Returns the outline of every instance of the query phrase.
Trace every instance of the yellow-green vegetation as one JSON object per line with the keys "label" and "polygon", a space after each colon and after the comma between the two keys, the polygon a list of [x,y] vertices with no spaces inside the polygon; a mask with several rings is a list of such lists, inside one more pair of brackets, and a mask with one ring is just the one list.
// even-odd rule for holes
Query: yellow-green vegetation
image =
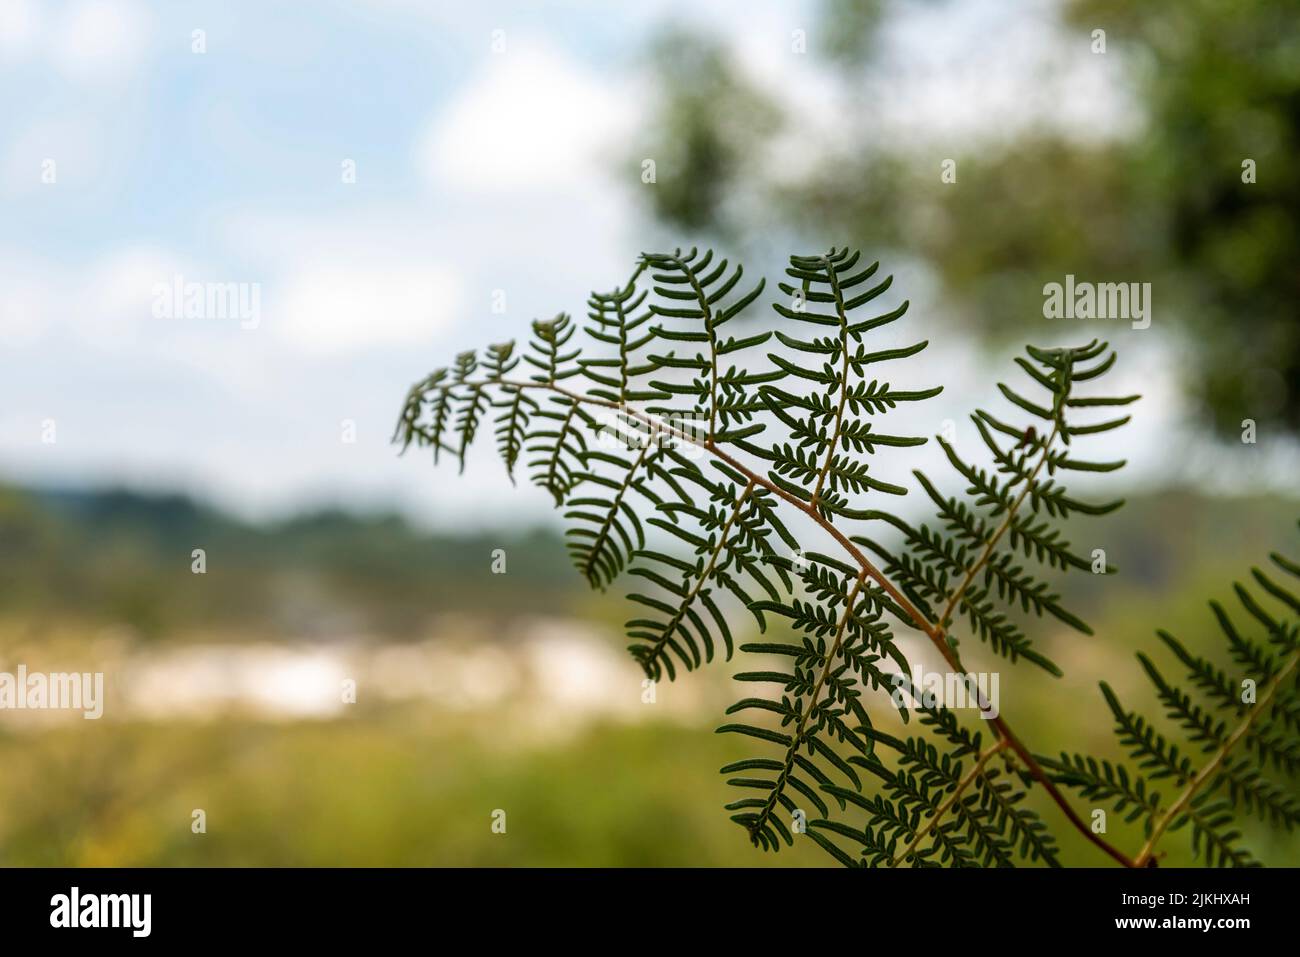
{"label": "yellow-green vegetation", "polygon": [[[519,750],[491,748],[464,718],[402,710],[351,721],[275,725],[246,723],[106,726],[89,730],[78,726],[42,734],[39,748],[26,736],[6,736],[0,744],[0,847],[7,865],[270,865],[705,866],[754,864],[753,850],[717,821],[727,789],[715,769],[743,754],[743,746],[700,729],[668,724],[593,727],[561,745]],[[783,857],[786,864],[824,864],[815,846]],[[207,812],[207,834],[191,833],[191,813],[197,807]],[[495,809],[506,811],[506,833],[492,833]]]}
{"label": "yellow-green vegetation", "polygon": [[[718,768],[745,755],[745,741],[713,733],[719,702],[735,698],[728,676],[742,666],[735,661],[660,688],[661,703],[629,717],[571,713],[561,734],[538,736],[533,726],[562,717],[553,703],[540,710],[522,701],[475,711],[445,709],[424,702],[379,704],[363,690],[359,703],[330,721],[273,721],[251,716],[140,719],[110,708],[101,721],[45,721],[0,715],[0,863],[11,865],[575,865],[824,866],[830,860],[816,848],[800,842],[779,857],[757,854],[720,809],[733,796]],[[1127,706],[1154,715],[1159,711],[1133,654],[1159,652],[1155,627],[1165,627],[1198,654],[1212,654],[1220,641],[1204,602],[1232,600],[1229,583],[1274,548],[1287,549],[1295,534],[1270,516],[1295,512],[1294,503],[1167,493],[1158,501],[1139,499],[1098,539],[1121,572],[1101,583],[1081,575],[1073,599],[1097,631],[1091,638],[1061,630],[1043,633],[1042,648],[1066,673],[1062,679],[1004,669],[1001,704],[1035,750],[1061,748],[1115,758],[1121,756],[1096,682],[1107,681]],[[274,618],[255,629],[231,630],[196,606],[160,635],[141,635],[130,619],[96,604],[43,607],[13,603],[0,622],[0,667],[80,668],[132,649],[147,656],[210,641],[267,640],[285,647],[314,647],[311,638]],[[509,577],[479,576],[478,588],[509,587],[515,614],[539,613],[523,580],[561,565],[562,544],[551,537],[513,555]],[[616,590],[600,596],[570,584],[549,599],[570,609],[570,620],[603,629],[613,656],[622,657],[622,598]],[[1243,847],[1267,865],[1300,860],[1298,836],[1243,820]],[[1099,866],[1106,861],[1079,836],[1061,831],[1061,863]],[[283,559],[277,573],[318,581],[328,563],[303,551]],[[164,591],[158,550],[134,568],[141,593]],[[1141,834],[1111,813],[1110,838],[1129,851],[1141,846]],[[5,565],[16,575],[36,575],[46,554],[36,550],[24,564],[14,551]],[[904,726],[873,700],[880,727],[895,735],[917,734],[916,725]],[[1193,863],[1186,841],[1168,841],[1163,865]],[[418,572],[388,584],[414,607]],[[50,516],[31,509],[9,511],[8,522],[41,525]],[[975,645],[964,651],[971,668],[986,671],[996,660]],[[115,551],[114,535],[138,535],[139,520],[123,521],[100,542]],[[673,697],[700,694],[699,708],[672,711]],[[207,834],[190,832],[195,807],[207,813]],[[506,810],[507,834],[492,833],[492,811]],[[66,533],[84,542],[88,530],[74,523]],[[495,637],[509,654],[507,630]],[[767,637],[783,639],[776,622]],[[4,546],[20,540],[9,530]]]}

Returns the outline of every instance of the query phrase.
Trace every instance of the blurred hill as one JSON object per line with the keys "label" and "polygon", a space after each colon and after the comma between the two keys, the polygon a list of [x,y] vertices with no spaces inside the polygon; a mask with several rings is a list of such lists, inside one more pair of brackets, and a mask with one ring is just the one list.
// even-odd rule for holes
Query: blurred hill
{"label": "blurred hill", "polygon": [[[250,524],[182,495],[143,493],[118,489],[75,491],[0,487],[0,608],[8,618],[58,619],[127,627],[144,641],[219,633],[283,639],[367,635],[398,641],[421,637],[435,616],[456,612],[471,616],[490,628],[506,620],[542,615],[600,618],[605,625],[619,626],[626,612],[618,585],[603,597],[589,592],[569,566],[560,534],[546,528],[453,535],[420,529],[398,514],[365,515],[336,510],[317,511],[266,524]],[[1292,554],[1300,501],[1267,496],[1211,497],[1191,490],[1168,489],[1131,497],[1125,509],[1099,522],[1082,523],[1074,545],[1084,554],[1101,547],[1122,573],[1109,581],[1075,574],[1060,581],[1063,592],[1089,620],[1125,595],[1137,595],[1157,608],[1183,596],[1194,582],[1231,581],[1276,548]],[[505,578],[491,573],[495,549],[505,550]],[[192,551],[205,550],[206,574],[192,572]]]}
{"label": "blurred hill", "polygon": [[[417,633],[432,613],[467,611],[486,617],[564,611],[577,590],[558,535],[546,530],[450,536],[422,531],[397,514],[359,515],[337,510],[319,511],[264,525],[248,524],[183,495],[155,495],[117,489],[90,491],[37,490],[0,488],[0,605],[8,615],[52,615],[128,626],[145,639],[216,629],[317,637],[363,632],[399,639]],[[500,579],[490,573],[494,549],[505,549],[510,601],[501,603]],[[206,573],[192,572],[192,551],[205,551]]]}

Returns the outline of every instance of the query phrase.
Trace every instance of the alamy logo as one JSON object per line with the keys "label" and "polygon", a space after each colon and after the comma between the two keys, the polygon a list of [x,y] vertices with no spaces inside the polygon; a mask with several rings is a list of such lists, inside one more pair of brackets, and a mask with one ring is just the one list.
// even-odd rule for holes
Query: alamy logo
{"label": "alamy logo", "polygon": [[102,717],[104,676],[102,672],[92,673],[29,673],[25,665],[19,665],[16,673],[0,672],[0,710],[81,710],[85,719],[97,719]]}
{"label": "alamy logo", "polygon": [[256,329],[260,323],[260,283],[228,282],[187,282],[182,275],[176,274],[171,283],[158,283],[153,286],[152,314],[157,319],[198,319],[237,320],[242,329]]}
{"label": "alamy logo", "polygon": [[1067,274],[1064,284],[1055,282],[1046,284],[1043,288],[1044,301],[1043,316],[1050,319],[1120,319],[1131,320],[1132,329],[1146,329],[1151,323],[1151,282],[1107,283],[1075,282],[1074,274]]}
{"label": "alamy logo", "polygon": [[999,673],[929,673],[918,667],[909,677],[905,672],[892,675],[894,689],[891,695],[896,707],[919,706],[931,709],[938,707],[954,710],[971,708],[980,710],[981,718],[995,718],[1000,714],[999,697]]}
{"label": "alamy logo", "polygon": [[56,928],[130,928],[134,937],[149,937],[151,930],[151,894],[81,894],[78,887],[73,886],[68,894],[56,894],[51,899],[50,926]]}
{"label": "alamy logo", "polygon": [[676,449],[686,458],[697,459],[704,455],[702,445],[708,436],[708,416],[685,413],[675,413],[663,418],[648,421],[624,408],[603,411],[597,416],[600,423],[596,439],[603,448],[641,449],[648,447],[655,447]]}

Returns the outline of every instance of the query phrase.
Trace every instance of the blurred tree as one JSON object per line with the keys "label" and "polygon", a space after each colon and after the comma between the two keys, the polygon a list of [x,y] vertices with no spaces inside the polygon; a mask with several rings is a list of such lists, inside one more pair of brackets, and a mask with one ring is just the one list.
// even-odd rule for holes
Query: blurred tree
{"label": "blurred tree", "polygon": [[[1185,386],[1205,420],[1225,435],[1235,435],[1245,417],[1300,433],[1300,272],[1295,258],[1300,238],[1300,182],[1290,168],[1300,150],[1300,18],[1288,0],[1070,0],[1061,7],[1064,21],[1087,50],[1093,28],[1106,29],[1110,55],[1123,58],[1142,117],[1136,135],[1118,140],[1085,138],[1033,127],[1000,144],[982,141],[957,158],[961,186],[939,188],[934,157],[863,132],[795,180],[763,181],[753,160],[783,125],[767,111],[735,109],[764,99],[714,44],[696,38],[694,58],[656,46],[656,60],[670,92],[655,122],[681,145],[681,164],[650,194],[656,215],[675,227],[709,231],[724,239],[772,229],[772,209],[782,211],[776,226],[817,241],[891,244],[925,259],[941,280],[955,319],[987,338],[1016,333],[1042,313],[1042,286],[1069,273],[1102,281],[1151,281],[1160,325],[1188,356]],[[847,90],[883,57],[877,33],[885,17],[909,4],[824,0],[817,37]],[[745,209],[763,208],[763,223],[745,221]],[[752,114],[764,116],[763,125],[743,123]]]}
{"label": "blurred tree", "polygon": [[651,45],[650,58],[658,78],[658,101],[645,143],[646,152],[636,160],[653,159],[656,165],[656,188],[648,191],[655,215],[690,232],[721,229],[732,213],[724,207],[732,182],[755,179],[758,171],[751,162],[759,145],[780,130],[779,111],[764,95],[739,77],[730,65],[721,46],[709,38],[675,29],[660,33]]}
{"label": "blurred tree", "polygon": [[[1199,349],[1202,377],[1192,385],[1219,427],[1234,432],[1244,417],[1281,420],[1292,430],[1300,429],[1300,270],[1295,259],[1300,243],[1300,183],[1292,168],[1300,147],[1300,21],[1295,4],[1280,0],[1171,0],[1134,4],[1113,0],[1080,0],[1069,7],[1070,21],[1082,27],[1104,21],[1147,53],[1140,91],[1148,112],[1148,134],[1127,147],[1134,185],[1147,202],[1124,204],[1131,229],[1140,226],[1133,216],[1145,207],[1161,214],[1152,220],[1153,241],[1138,264],[1168,273]],[[1243,182],[1246,160],[1254,161],[1254,183]]]}

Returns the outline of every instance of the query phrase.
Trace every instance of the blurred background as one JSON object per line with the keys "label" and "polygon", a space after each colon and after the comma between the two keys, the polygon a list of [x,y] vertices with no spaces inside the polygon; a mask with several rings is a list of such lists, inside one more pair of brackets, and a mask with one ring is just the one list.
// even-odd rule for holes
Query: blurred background
{"label": "blurred background", "polygon": [[[1066,678],[1003,669],[1003,710],[1032,748],[1116,754],[1097,680],[1107,680],[1131,708],[1150,704],[1133,652],[1153,650],[1158,626],[1206,653],[1220,647],[1206,606],[1274,548],[1300,555],[1300,271],[1295,267],[1300,214],[1300,20],[1283,0],[1029,0],[811,0],[804,2],[449,4],[393,0],[305,3],[0,0],[0,670],[104,671],[107,701],[101,721],[55,712],[0,712],[0,864],[762,865],[721,806],[731,798],[717,768],[748,749],[711,731],[731,700],[734,660],[659,688],[651,704],[622,645],[623,589],[593,595],[569,569],[547,493],[511,485],[486,445],[462,476],[387,444],[406,388],[461,349],[524,335],[532,318],[583,312],[587,292],[621,284],[641,249],[712,244],[774,281],[787,255],[849,244],[880,260],[912,307],[899,336],[933,343],[911,372],[947,390],[899,427],[931,435],[952,423],[958,448],[978,459],[969,410],[995,401],[1016,349],[1108,338],[1120,349],[1116,391],[1142,391],[1132,426],[1093,447],[1130,464],[1102,485],[1129,498],[1127,508],[1076,533],[1122,569],[1117,579],[1060,581],[1096,637],[1033,631]],[[1091,282],[1151,282],[1151,326],[1043,318],[1043,287],[1070,274]],[[257,322],[158,317],[155,288],[177,279],[257,288]],[[1246,843],[1267,864],[1300,862],[1297,838],[1247,824]],[[1103,864],[1086,844],[1065,838],[1067,863]],[[932,448],[896,466],[945,472]],[[823,865],[821,852],[796,846],[780,862]],[[207,834],[190,832],[194,808],[207,812]],[[1192,861],[1173,839],[1170,862]]]}

